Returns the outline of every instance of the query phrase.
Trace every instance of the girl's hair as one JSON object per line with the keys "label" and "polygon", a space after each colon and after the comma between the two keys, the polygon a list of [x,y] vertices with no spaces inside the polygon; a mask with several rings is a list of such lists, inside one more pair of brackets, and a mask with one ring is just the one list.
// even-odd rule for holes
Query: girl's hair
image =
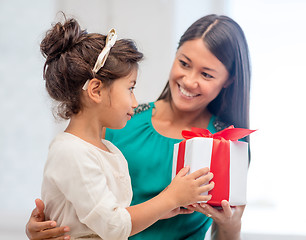
{"label": "girl's hair", "polygon": [[[179,42],[178,49],[187,41],[201,38],[206,46],[210,51],[214,55],[221,61],[226,68],[229,74],[229,78],[228,81],[233,81],[227,88],[223,88],[219,94],[208,106],[209,111],[218,117],[223,121],[227,123],[232,124],[236,127],[249,128],[249,109],[250,75],[250,67],[248,47],[243,31],[237,23],[227,16],[209,15],[201,18],[192,24],[182,36]],[[168,83],[159,97],[158,100],[163,99],[170,102],[172,98]]]}
{"label": "girl's hair", "polygon": [[143,54],[138,51],[133,41],[128,39],[117,40],[115,44],[111,49],[104,66],[95,74],[92,70],[98,57],[105,45],[106,37],[107,36],[95,33],[88,34],[86,31],[81,29],[78,23],[75,19],[67,19],[63,24],[59,22],[54,25],[46,34],[40,45],[41,52],[46,59],[44,66],[43,76],[46,81],[46,88],[51,98],[59,102],[57,114],[64,119],[69,119],[73,114],[77,114],[82,108],[81,96],[82,88],[85,83],[88,79],[96,78],[102,81],[104,86],[108,87],[117,79],[128,76],[134,68],[138,68],[138,62],[143,58]]}

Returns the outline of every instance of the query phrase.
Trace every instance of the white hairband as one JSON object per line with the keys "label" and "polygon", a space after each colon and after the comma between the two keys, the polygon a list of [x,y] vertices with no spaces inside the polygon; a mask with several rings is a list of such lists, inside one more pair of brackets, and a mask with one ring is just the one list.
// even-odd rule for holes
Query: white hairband
{"label": "white hairband", "polygon": [[[104,65],[109,54],[110,50],[114,45],[116,41],[117,37],[116,30],[112,28],[109,32],[106,38],[106,41],[105,46],[102,50],[97,59],[94,67],[92,71],[92,72],[96,74]],[[87,90],[90,79],[88,79],[82,88],[83,90]]]}

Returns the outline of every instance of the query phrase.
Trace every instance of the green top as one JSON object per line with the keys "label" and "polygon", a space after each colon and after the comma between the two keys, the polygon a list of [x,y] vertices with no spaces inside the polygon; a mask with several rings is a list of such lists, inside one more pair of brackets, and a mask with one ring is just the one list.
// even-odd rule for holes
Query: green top
{"label": "green top", "polygon": [[[111,129],[107,129],[106,134],[106,139],[110,141],[120,149],[127,160],[132,184],[133,194],[132,205],[141,203],[152,198],[158,194],[171,183],[172,169],[173,145],[183,140],[181,139],[174,139],[163,136],[156,131],[151,123],[152,111],[155,107],[154,103],[140,105],[135,111],[135,114],[123,129],[115,130]],[[203,240],[208,229],[212,223],[212,219],[207,217],[203,214],[197,212],[185,215],[179,215],[170,219],[160,220],[145,230],[129,238],[135,240],[172,240],[186,239]],[[215,116],[212,116],[207,129],[212,133],[216,133],[216,128],[219,122],[217,122]]]}

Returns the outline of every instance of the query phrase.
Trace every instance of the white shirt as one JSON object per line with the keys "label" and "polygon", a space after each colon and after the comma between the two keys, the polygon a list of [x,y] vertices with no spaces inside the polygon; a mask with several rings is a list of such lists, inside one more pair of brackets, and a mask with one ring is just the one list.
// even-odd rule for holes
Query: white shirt
{"label": "white shirt", "polygon": [[131,183],[126,160],[118,148],[117,148],[109,141],[102,139],[102,141],[111,152],[104,151],[89,143],[71,134],[65,132],[58,135],[50,144],[48,158],[45,165],[42,188],[42,198],[46,205],[45,214],[47,219],[55,220],[59,226],[69,226],[71,229],[70,235],[75,238],[92,234],[97,234],[104,240],[127,239],[131,231],[131,218],[126,208],[130,205],[132,197],[132,192]]}

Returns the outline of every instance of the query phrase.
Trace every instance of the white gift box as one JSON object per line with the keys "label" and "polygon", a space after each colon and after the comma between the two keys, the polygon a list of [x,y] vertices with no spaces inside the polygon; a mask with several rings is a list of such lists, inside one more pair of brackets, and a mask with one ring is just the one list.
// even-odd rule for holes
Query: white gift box
{"label": "white gift box", "polygon": [[[207,202],[209,204],[213,206],[221,206],[221,200],[228,200],[231,206],[246,205],[247,176],[249,159],[248,150],[248,142],[215,139],[208,137],[194,137],[174,145],[173,163],[172,178],[174,178],[178,171],[184,166],[189,165],[191,173],[201,168],[208,167],[214,175],[213,180],[215,183],[215,187],[211,191],[203,193],[203,195],[212,194],[212,199]],[[220,157],[212,157],[214,146],[218,156]],[[223,141],[224,146],[218,149],[218,142]],[[181,154],[181,160],[177,159]],[[177,165],[181,166],[178,170]],[[179,153],[179,151],[183,151],[183,153]],[[178,161],[182,162],[178,164]]]}

